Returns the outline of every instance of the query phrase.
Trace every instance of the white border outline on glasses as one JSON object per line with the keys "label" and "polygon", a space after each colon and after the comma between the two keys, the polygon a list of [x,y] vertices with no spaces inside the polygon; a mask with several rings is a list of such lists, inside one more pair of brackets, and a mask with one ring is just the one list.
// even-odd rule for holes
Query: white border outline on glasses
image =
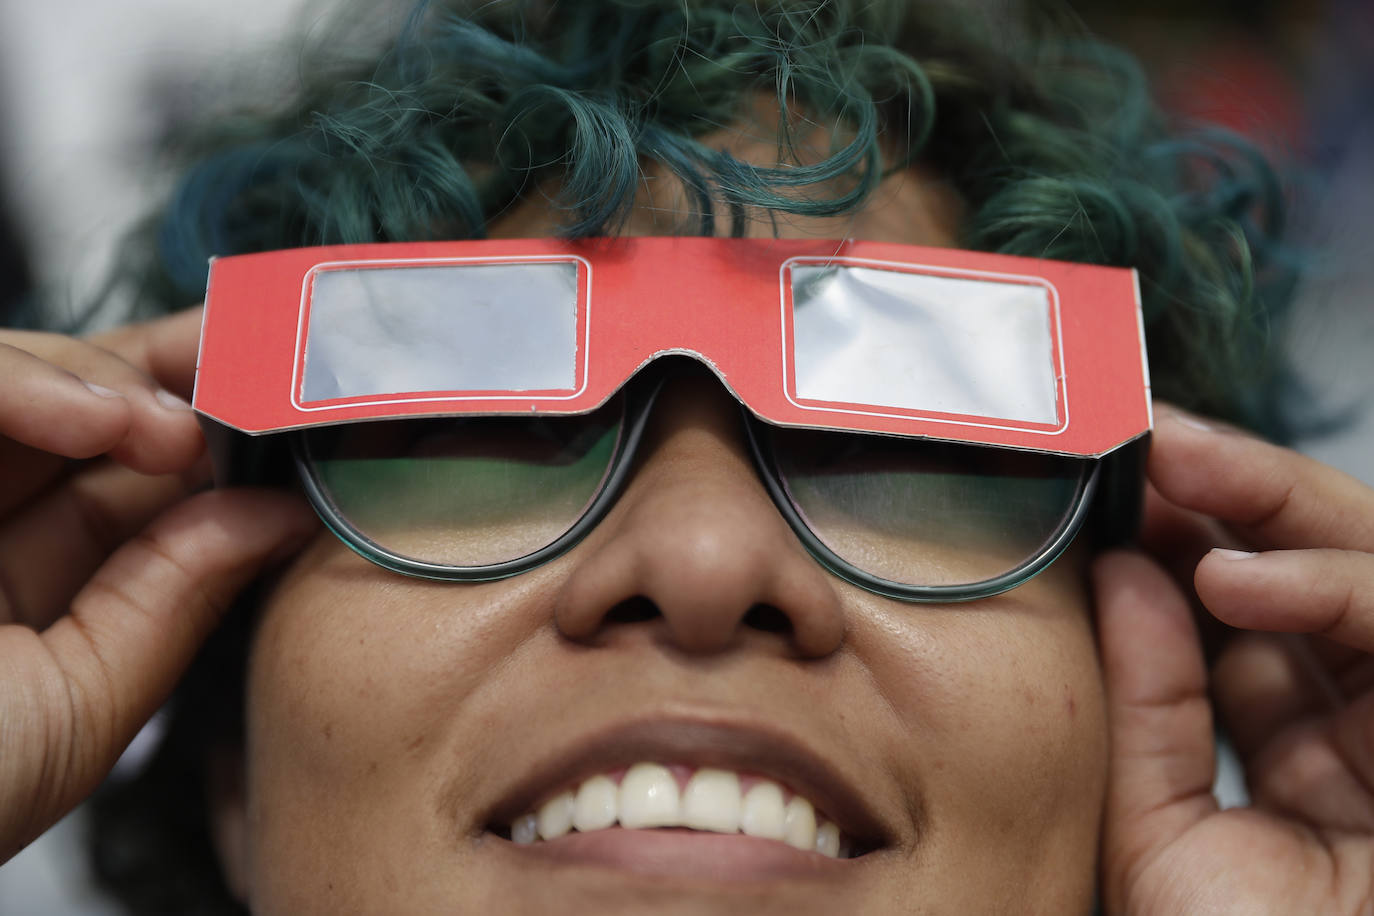
{"label": "white border outline on glasses", "polygon": [[1146,338],[1143,315],[1143,303],[1138,271],[1131,269],[1135,298],[1136,314],[1144,390],[1148,429],[1153,430],[1154,426],[1154,410],[1153,403],[1152,382],[1146,345]]}
{"label": "white border outline on glasses", "polygon": [[[1007,431],[1046,436],[1060,436],[1068,430],[1070,422],[1067,362],[1063,344],[1059,294],[1056,285],[1042,277],[905,262],[887,261],[842,255],[828,256],[807,255],[787,258],[779,267],[782,367],[782,391],[787,401],[800,410],[850,414],[891,419],[916,420],[932,423]],[[1063,379],[1056,387],[1062,392],[1064,413],[1062,425],[1053,430],[1040,430],[1023,427],[940,418],[914,411],[904,414],[897,414],[848,408],[811,406],[797,402],[788,386],[789,353],[786,338],[788,311],[788,293],[787,274],[793,263],[812,263],[866,266],[903,273],[925,272],[933,276],[945,275],[975,279],[987,278],[992,282],[1015,282],[1019,285],[1040,285],[1049,292],[1057,349],[1052,365],[1057,381]]]}
{"label": "white border outline on glasses", "polygon": [[504,400],[522,400],[517,393],[476,396],[454,396],[380,399],[312,407],[301,406],[298,396],[300,370],[305,361],[303,330],[315,274],[322,271],[355,268],[404,267],[447,265],[486,265],[536,263],[580,263],[586,268],[587,294],[583,318],[586,330],[582,366],[583,379],[580,387],[571,394],[563,396],[542,395],[528,400],[540,402],[574,400],[586,391],[589,381],[591,331],[590,318],[592,295],[592,265],[585,257],[572,254],[542,255],[483,256],[460,258],[387,258],[322,262],[314,265],[304,274],[293,357],[291,387],[288,396],[292,409],[308,413],[334,411],[363,407],[436,402],[462,402]]}

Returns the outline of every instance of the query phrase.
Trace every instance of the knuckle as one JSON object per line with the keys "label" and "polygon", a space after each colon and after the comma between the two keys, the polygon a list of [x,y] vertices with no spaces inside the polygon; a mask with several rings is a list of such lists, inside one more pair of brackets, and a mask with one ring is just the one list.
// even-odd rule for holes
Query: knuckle
{"label": "knuckle", "polygon": [[1343,588],[1339,588],[1329,610],[1329,621],[1322,631],[1325,635],[1346,629],[1356,616],[1356,608],[1361,596],[1357,593],[1355,583],[1347,580]]}
{"label": "knuckle", "polygon": [[[99,576],[88,586],[103,590],[108,597],[141,614],[150,615],[163,605],[174,604],[178,609],[190,607],[195,618],[203,617],[203,612],[219,612],[222,604],[207,587],[205,574],[186,562],[179,553],[192,550],[189,542],[181,541],[177,547],[164,539],[154,527],[135,534],[120,550],[124,557],[120,568],[128,571],[124,577]],[[136,582],[140,586],[138,594],[129,586]],[[173,619],[184,620],[189,616],[178,613]],[[141,591],[155,596],[151,601],[144,597]]]}
{"label": "knuckle", "polygon": [[86,696],[86,702],[76,703],[74,709],[91,710],[101,705],[100,698],[111,697],[118,682],[117,666],[109,656],[105,640],[101,638],[99,621],[106,615],[145,615],[149,612],[139,600],[119,583],[103,578],[96,578],[72,600],[70,622],[72,630],[80,639],[87,650],[86,655],[93,663],[83,669],[81,679],[71,679]]}
{"label": "knuckle", "polygon": [[[72,745],[92,751],[112,747],[117,727],[116,709],[119,705],[119,681],[116,667],[103,649],[102,643],[83,618],[73,618],[73,628],[85,645],[90,664],[84,665],[77,671],[68,671],[65,679],[68,729]],[[63,776],[70,783],[79,781],[82,754],[72,751],[67,754],[68,764]]]}

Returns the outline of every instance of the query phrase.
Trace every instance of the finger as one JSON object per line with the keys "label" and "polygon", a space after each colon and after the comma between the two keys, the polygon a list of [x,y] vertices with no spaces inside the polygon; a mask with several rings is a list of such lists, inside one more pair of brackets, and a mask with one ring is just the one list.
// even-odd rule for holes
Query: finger
{"label": "finger", "polygon": [[1330,831],[1367,836],[1374,830],[1374,797],[1371,793],[1370,724],[1374,715],[1374,697],[1364,697],[1340,713],[1312,718],[1298,718],[1260,747],[1247,765],[1252,805]]}
{"label": "finger", "polygon": [[1223,520],[1253,544],[1263,547],[1335,547],[1352,550],[1374,551],[1374,491],[1355,479],[1298,453],[1238,433],[1225,431],[1176,409],[1161,404],[1148,463],[1149,477],[1162,495],[1178,506]]}
{"label": "finger", "polygon": [[[112,353],[83,341],[52,334],[8,331],[0,339],[0,382],[13,383],[15,390],[7,393],[8,406],[0,414],[0,432],[25,444],[74,458],[104,453],[137,470],[152,474],[176,472],[194,462],[203,448],[203,439],[187,402],[159,386],[144,373]],[[89,409],[77,414],[69,413],[75,396],[71,380],[65,387],[58,383],[64,373],[75,377],[78,389],[82,382],[97,394],[114,393],[128,415],[123,435],[99,451],[76,454],[62,447],[66,437],[78,437],[85,443],[93,436],[79,431]],[[109,434],[108,422],[92,432]]]}
{"label": "finger", "polygon": [[1273,634],[1246,633],[1231,642],[1218,659],[1212,673],[1212,693],[1219,716],[1240,758],[1247,764],[1279,735],[1297,724],[1327,715],[1341,707],[1342,697],[1305,643]]}
{"label": "finger", "polygon": [[172,475],[150,476],[136,473],[113,463],[97,463],[35,500],[0,527],[0,622],[15,622],[42,630],[64,613],[71,599],[111,553],[187,492],[180,478]]}
{"label": "finger", "polygon": [[1264,809],[1343,830],[1367,832],[1374,827],[1374,804],[1368,787],[1374,780],[1374,695],[1359,697],[1349,706],[1308,642],[1286,635],[1251,633],[1236,641],[1220,659],[1213,673],[1213,695],[1226,730],[1246,768],[1252,802]]}
{"label": "finger", "polygon": [[1321,668],[1335,685],[1338,692],[1347,699],[1355,697],[1374,690],[1374,656],[1321,637],[1305,639],[1311,653]]}
{"label": "finger", "polygon": [[1206,516],[1180,508],[1162,497],[1155,487],[1147,482],[1144,497],[1144,511],[1139,538],[1140,546],[1174,574],[1176,581],[1190,583],[1197,561],[1217,544],[1216,538],[1222,534],[1220,525]]}
{"label": "finger", "polygon": [[1180,507],[1164,498],[1153,485],[1147,483],[1145,490],[1144,515],[1139,542],[1144,549],[1174,575],[1176,581],[1191,588],[1194,572],[1198,563],[1209,551],[1218,546],[1239,549],[1247,546],[1227,530],[1216,519]]}
{"label": "finger", "polygon": [[1366,831],[1374,830],[1374,773],[1374,693],[1365,693],[1353,699],[1343,710],[1331,717],[1328,727],[1334,744],[1347,771],[1349,780],[1358,783],[1359,794],[1363,802],[1362,823]]}
{"label": "finger", "polygon": [[96,456],[114,447],[127,435],[132,420],[130,404],[116,391],[88,385],[75,375],[21,349],[0,343],[0,467],[3,471],[3,482],[0,486],[0,518],[45,489],[64,473],[70,459]]}
{"label": "finger", "polygon": [[315,516],[298,496],[274,491],[222,490],[199,494],[175,507],[112,556],[73,603],[71,614],[50,627],[44,639],[71,679],[93,689],[106,677],[120,676],[110,696],[109,722],[127,739],[156,710],[233,597],[270,560],[302,545],[319,527]]}
{"label": "finger", "polygon": [[176,507],[115,553],[75,601],[70,615],[57,622],[41,637],[62,686],[59,712],[69,716],[66,747],[48,748],[48,758],[68,765],[43,769],[43,782],[32,795],[41,802],[40,830],[61,816],[96,786],[138,729],[163,702],[234,595],[269,563],[307,540],[318,524],[300,500],[275,491],[208,491]]}
{"label": "finger", "polygon": [[1099,557],[1092,568],[1100,647],[1108,701],[1111,755],[1103,835],[1103,866],[1109,899],[1132,881],[1160,852],[1217,807],[1211,792],[1216,761],[1211,711],[1206,692],[1206,671],[1187,601],[1165,571],[1140,553],[1112,552]]}
{"label": "finger", "polygon": [[1234,633],[1232,629],[1207,612],[1196,594],[1193,584],[1195,569],[1201,558],[1218,544],[1240,546],[1238,541],[1214,519],[1181,508],[1165,500],[1152,485],[1146,484],[1145,515],[1139,543],[1153,559],[1164,567],[1188,599],[1200,634],[1205,657],[1210,664]]}
{"label": "finger", "polygon": [[154,320],[120,327],[91,337],[91,342],[109,350],[154,379],[165,388],[189,400],[193,388],[203,311],[203,307],[197,306]]}
{"label": "finger", "polygon": [[87,458],[104,453],[119,443],[128,433],[132,418],[131,406],[120,392],[86,382],[74,374],[18,348],[0,343],[0,434],[19,443],[69,458]]}
{"label": "finger", "polygon": [[1230,625],[1249,630],[1273,632],[1319,634],[1364,652],[1374,652],[1374,555],[1357,551],[1314,549],[1256,553],[1214,550],[1198,565],[1194,581],[1200,597],[1212,614]]}

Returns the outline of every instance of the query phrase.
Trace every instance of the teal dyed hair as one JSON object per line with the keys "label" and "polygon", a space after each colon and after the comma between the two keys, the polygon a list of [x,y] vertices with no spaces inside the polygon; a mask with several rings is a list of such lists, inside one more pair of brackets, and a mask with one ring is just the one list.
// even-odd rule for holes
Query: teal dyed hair
{"label": "teal dyed hair", "polygon": [[[1174,401],[1272,433],[1282,432],[1272,323],[1292,289],[1292,270],[1275,249],[1283,208],[1274,173],[1244,142],[1216,133],[1173,136],[1149,98],[1143,77],[1128,56],[1081,38],[1048,38],[1030,28],[994,46],[946,4],[900,0],[618,0],[468,4],[436,0],[418,5],[386,53],[350,67],[332,45],[330,60],[306,60],[307,83],[289,108],[237,115],[196,136],[185,148],[192,162],[156,228],[156,257],[141,278],[142,300],[162,310],[200,297],[209,256],[314,244],[483,236],[487,222],[522,197],[553,189],[565,236],[612,234],[623,224],[650,163],[679,177],[696,217],[687,232],[739,234],[748,210],[812,216],[854,213],[886,173],[918,161],[946,179],[967,204],[961,244],[969,248],[1139,268],[1156,392]],[[776,168],[745,164],[699,139],[753,111],[762,93],[777,99],[780,160]],[[801,156],[788,127],[799,118],[841,127],[832,148]]]}

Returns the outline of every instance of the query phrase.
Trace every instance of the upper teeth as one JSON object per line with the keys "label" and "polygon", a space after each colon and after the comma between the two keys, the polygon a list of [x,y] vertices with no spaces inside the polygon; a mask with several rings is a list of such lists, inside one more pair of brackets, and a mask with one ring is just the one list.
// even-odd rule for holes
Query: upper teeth
{"label": "upper teeth", "polygon": [[572,831],[586,832],[605,829],[618,823],[622,828],[685,827],[721,833],[738,833],[782,841],[796,848],[815,851],[832,858],[841,857],[842,838],[836,824],[817,816],[812,802],[796,794],[786,801],[782,786],[769,780],[753,778],[746,792],[737,773],[708,767],[696,770],[681,791],[672,770],[658,763],[638,763],[626,770],[618,785],[607,775],[592,776],[574,789],[565,790],[511,824],[511,840],[523,844],[555,839]]}

